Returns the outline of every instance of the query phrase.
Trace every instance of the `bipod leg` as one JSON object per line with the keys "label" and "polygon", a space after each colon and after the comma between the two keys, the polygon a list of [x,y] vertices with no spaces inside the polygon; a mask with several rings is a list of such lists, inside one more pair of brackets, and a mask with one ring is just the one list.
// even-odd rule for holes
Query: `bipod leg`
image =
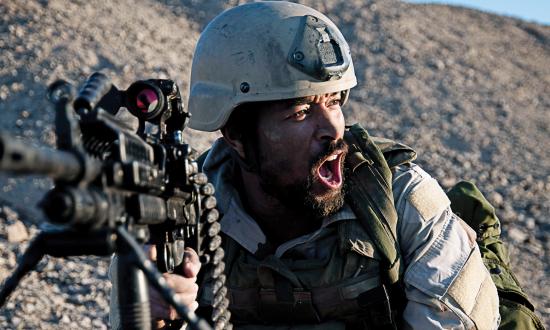
{"label": "bipod leg", "polygon": [[136,263],[135,253],[131,247],[133,243],[139,245],[132,236],[130,241],[119,232],[117,234],[117,268],[116,275],[113,279],[118,287],[118,304],[120,320],[120,329],[141,330],[150,330],[152,325],[151,320],[149,295],[147,283],[144,273],[139,268]]}
{"label": "bipod leg", "polygon": [[25,252],[17,262],[17,266],[13,273],[5,281],[2,286],[0,293],[0,307],[3,305],[9,296],[15,289],[24,276],[36,267],[44,255],[50,255],[56,257],[61,257],[87,255],[93,255],[106,256],[112,254],[115,250],[115,244],[111,229],[103,229],[92,231],[76,231],[64,229],[51,229],[49,230],[40,232],[30,243]]}
{"label": "bipod leg", "polygon": [[[118,227],[117,232],[120,243],[124,243],[124,247],[120,249],[125,252],[129,259],[132,258],[133,265],[143,272],[147,279],[169,304],[175,308],[179,316],[183,318],[191,329],[198,330],[212,330],[209,324],[205,321],[197,317],[195,313],[191,311],[183,304],[176,300],[174,291],[171,289],[162,275],[157,269],[153,262],[148,259],[141,247],[129,233],[122,227]],[[128,284],[126,280],[122,278],[119,273],[119,279],[125,282],[119,284],[119,290],[124,290],[121,288],[126,288]],[[122,312],[121,314],[121,322],[124,322]],[[148,296],[147,287],[145,287],[146,293]],[[122,301],[118,302],[122,305]],[[150,314],[148,309],[147,314]]]}
{"label": "bipod leg", "polygon": [[0,291],[0,308],[4,304],[11,294],[15,289],[25,275],[35,268],[45,254],[44,255],[45,236],[43,233],[39,233],[30,243],[24,254],[22,255],[17,263],[17,267],[13,272],[4,282]]}

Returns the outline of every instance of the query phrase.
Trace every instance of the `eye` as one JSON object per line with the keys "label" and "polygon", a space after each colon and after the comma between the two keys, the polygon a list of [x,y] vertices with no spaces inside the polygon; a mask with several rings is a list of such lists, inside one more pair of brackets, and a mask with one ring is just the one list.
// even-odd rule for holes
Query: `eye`
{"label": "eye", "polygon": [[290,117],[291,118],[298,121],[304,120],[311,112],[309,105],[293,113]]}
{"label": "eye", "polygon": [[340,97],[336,97],[332,99],[330,99],[327,103],[327,107],[336,107],[334,106],[340,107],[341,103],[341,99]]}

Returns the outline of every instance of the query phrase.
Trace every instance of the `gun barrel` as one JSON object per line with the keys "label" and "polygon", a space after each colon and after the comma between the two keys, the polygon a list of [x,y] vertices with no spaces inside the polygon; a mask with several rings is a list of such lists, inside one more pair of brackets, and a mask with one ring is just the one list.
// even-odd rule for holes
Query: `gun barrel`
{"label": "gun barrel", "polygon": [[82,175],[83,167],[77,156],[70,152],[49,148],[38,148],[27,145],[5,134],[0,133],[0,170],[22,175],[29,174],[47,175],[53,179],[59,179],[67,181],[75,180]]}

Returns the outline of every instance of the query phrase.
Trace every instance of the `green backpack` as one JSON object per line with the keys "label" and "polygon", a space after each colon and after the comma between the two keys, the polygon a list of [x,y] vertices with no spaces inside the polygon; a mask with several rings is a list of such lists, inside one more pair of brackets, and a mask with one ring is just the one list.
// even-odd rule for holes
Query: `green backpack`
{"label": "green backpack", "polygon": [[534,313],[534,307],[521,287],[517,279],[510,268],[510,262],[507,250],[500,237],[501,229],[499,220],[496,215],[494,207],[488,202],[477,187],[471,182],[461,181],[446,193],[451,201],[451,207],[454,213],[461,217],[471,227],[477,232],[478,238],[477,242],[485,265],[489,271],[498,291],[499,297],[501,321],[500,329],[544,329],[543,324]]}
{"label": "green backpack", "polygon": [[[392,177],[390,168],[413,161],[417,155],[410,147],[385,139],[370,137],[366,130],[356,123],[346,133],[346,139],[350,147],[350,188],[348,201],[359,219],[375,219],[379,221],[362,221],[363,225],[369,233],[373,233],[371,237],[383,257],[382,264],[385,268],[386,280],[388,284],[395,284],[401,280],[402,270],[401,258],[396,237],[397,216],[395,212],[391,187]],[[484,262],[498,291],[501,322],[499,329],[544,329],[542,323],[534,313],[534,308],[510,268],[510,263],[507,251],[500,237],[500,222],[495,213],[494,207],[488,202],[473,183],[462,181],[455,185],[447,194],[450,200],[453,212],[462,218],[478,234],[477,241]]]}

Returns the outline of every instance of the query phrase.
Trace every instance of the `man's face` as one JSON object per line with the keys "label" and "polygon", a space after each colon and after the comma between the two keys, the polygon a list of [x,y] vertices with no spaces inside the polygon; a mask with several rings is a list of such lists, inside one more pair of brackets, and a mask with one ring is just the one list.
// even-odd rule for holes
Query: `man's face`
{"label": "man's face", "polygon": [[340,107],[341,93],[336,93],[270,103],[259,111],[257,130],[258,141],[256,141],[259,163],[259,174],[262,187],[266,192],[279,200],[287,207],[321,217],[333,213],[343,205],[343,188],[344,184],[343,165],[347,147],[343,140],[345,126],[343,114]]}

